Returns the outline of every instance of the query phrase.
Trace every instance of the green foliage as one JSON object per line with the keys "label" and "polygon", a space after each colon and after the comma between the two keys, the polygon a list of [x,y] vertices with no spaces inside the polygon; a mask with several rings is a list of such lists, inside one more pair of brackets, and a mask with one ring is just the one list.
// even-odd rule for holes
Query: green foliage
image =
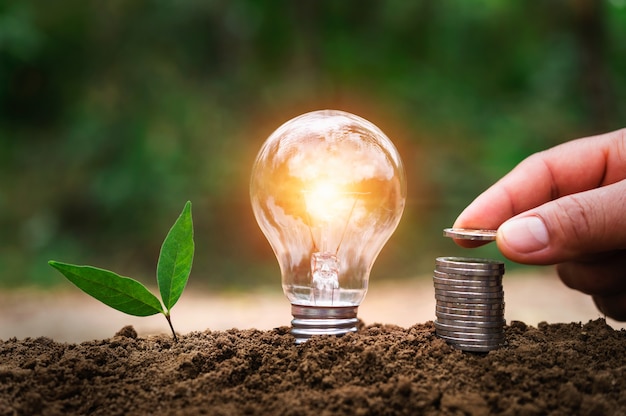
{"label": "green foliage", "polygon": [[49,264],[60,272],[70,281],[86,293],[107,305],[122,312],[136,316],[148,316],[164,312],[160,302],[144,285],[133,279],[121,276],[113,272],[95,267],[74,265],[49,260]]}
{"label": "green foliage", "polygon": [[179,299],[186,285],[192,266],[194,250],[193,229],[191,210],[191,203],[187,202],[182,212],[166,236],[160,252],[157,268],[157,279],[165,310],[157,298],[141,283],[131,278],[121,276],[113,272],[95,267],[74,265],[50,260],[49,264],[60,272],[70,281],[86,293],[107,305],[122,312],[137,316],[148,316],[160,313],[164,314],[169,324],[175,339],[177,339],[170,317],[170,310]]}
{"label": "green foliage", "polygon": [[173,305],[178,301],[184,289],[190,273],[193,261],[194,249],[192,216],[191,215],[191,204],[188,202],[185,206],[183,211],[169,232],[162,246],[157,266],[157,278],[160,294],[168,314]]}

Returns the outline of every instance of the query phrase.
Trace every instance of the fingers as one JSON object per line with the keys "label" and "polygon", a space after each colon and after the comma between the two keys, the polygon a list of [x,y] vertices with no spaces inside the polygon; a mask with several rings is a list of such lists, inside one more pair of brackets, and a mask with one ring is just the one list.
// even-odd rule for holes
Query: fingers
{"label": "fingers", "polygon": [[497,241],[498,247],[504,256],[516,262],[530,264],[552,264],[576,260],[594,253],[608,252],[626,248],[626,180],[589,191],[563,197],[527,211],[505,222],[498,230]]}
{"label": "fingers", "polygon": [[608,316],[619,321],[626,321],[626,293],[615,294],[617,295],[607,296],[592,296],[597,308],[603,313]]}
{"label": "fingers", "polygon": [[[575,140],[531,156],[522,162],[508,174],[472,202],[459,216],[453,226],[459,228],[473,228],[496,229],[505,221],[514,216],[564,196],[586,191],[614,183],[626,179],[626,129],[599,136]],[[472,247],[481,244],[467,240],[456,240],[457,244],[467,247]]]}
{"label": "fingers", "polygon": [[[592,295],[597,307],[605,314],[619,320],[626,320],[626,129],[599,136],[572,141],[527,158],[508,174],[472,202],[459,216],[453,226],[458,228],[498,229],[496,241],[501,252],[508,258],[519,263],[536,264],[559,264],[557,268],[562,281],[570,287]],[[460,246],[473,247],[484,243],[467,240],[455,240]]]}
{"label": "fingers", "polygon": [[566,262],[562,263],[557,266],[557,271],[563,283],[569,287],[590,295],[606,297],[613,296],[617,294],[626,293],[626,252],[622,251],[607,255],[600,256],[593,260],[589,261]]}
{"label": "fingers", "polygon": [[621,251],[608,256],[603,256],[593,261],[561,263],[556,268],[562,281],[569,287],[591,295],[598,309],[607,316],[620,321],[626,321],[626,252]]}

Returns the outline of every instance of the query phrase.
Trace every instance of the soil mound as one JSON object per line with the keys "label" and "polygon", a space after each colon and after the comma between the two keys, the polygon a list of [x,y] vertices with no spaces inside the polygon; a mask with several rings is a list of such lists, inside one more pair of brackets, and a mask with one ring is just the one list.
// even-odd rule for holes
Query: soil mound
{"label": "soil mound", "polygon": [[111,338],[75,344],[58,343],[46,338],[0,341],[0,415],[58,415],[81,414],[108,415],[239,415],[442,415],[546,415],[626,415],[626,330],[612,330],[602,319],[584,324],[539,324],[537,328],[513,321],[506,328],[507,346],[485,354],[465,353],[455,350],[436,336],[432,321],[407,328],[386,325],[370,325],[353,334],[340,337],[319,337],[299,346],[295,346],[286,326],[269,331],[239,330],[194,332],[180,337],[178,344],[166,335],[140,338],[132,327],[125,327]]}

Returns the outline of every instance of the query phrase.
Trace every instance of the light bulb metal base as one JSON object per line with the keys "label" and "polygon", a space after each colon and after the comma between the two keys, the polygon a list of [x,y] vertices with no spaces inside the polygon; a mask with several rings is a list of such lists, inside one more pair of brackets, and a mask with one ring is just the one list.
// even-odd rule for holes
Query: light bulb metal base
{"label": "light bulb metal base", "polygon": [[294,318],[291,322],[292,326],[291,333],[295,338],[296,344],[300,344],[309,340],[312,336],[321,335],[336,335],[338,336],[357,331],[358,318],[357,317],[358,306],[325,307],[315,306],[308,306],[292,304],[292,314]]}

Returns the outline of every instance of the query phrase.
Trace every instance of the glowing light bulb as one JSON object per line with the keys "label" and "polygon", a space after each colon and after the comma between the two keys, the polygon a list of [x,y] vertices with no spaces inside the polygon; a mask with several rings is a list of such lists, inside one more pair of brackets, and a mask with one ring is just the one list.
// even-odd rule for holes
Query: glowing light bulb
{"label": "glowing light bulb", "polygon": [[381,130],[365,119],[342,111],[325,110],[307,113],[288,121],[271,134],[258,153],[252,170],[250,191],[253,210],[258,223],[273,249],[280,266],[283,290],[292,305],[292,332],[298,344],[317,334],[343,334],[356,331],[358,307],[366,295],[370,272],[376,258],[397,226],[404,208],[406,195],[405,173],[397,149]]}

